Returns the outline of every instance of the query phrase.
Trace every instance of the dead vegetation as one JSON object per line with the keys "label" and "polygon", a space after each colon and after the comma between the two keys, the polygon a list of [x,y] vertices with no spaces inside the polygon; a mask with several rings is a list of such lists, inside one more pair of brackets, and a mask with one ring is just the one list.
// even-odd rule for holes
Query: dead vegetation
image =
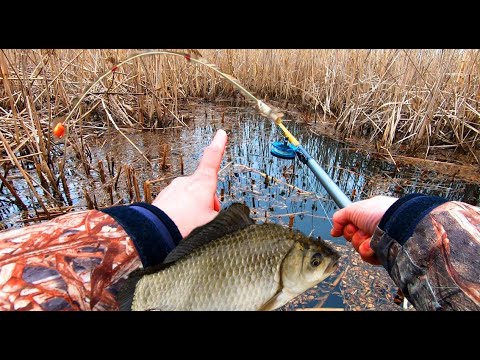
{"label": "dead vegetation", "polygon": [[[86,177],[98,177],[103,171],[100,164],[92,164],[86,139],[93,131],[114,129],[127,138],[128,129],[146,130],[185,127],[187,120],[181,106],[194,96],[209,99],[229,98],[246,105],[240,92],[217,73],[190,61],[201,56],[238,80],[247,89],[255,93],[258,98],[279,100],[285,110],[293,104],[305,112],[304,122],[326,122],[341,137],[362,136],[375,145],[378,151],[389,154],[392,148],[401,147],[410,155],[423,148],[425,156],[436,149],[454,149],[470,156],[478,163],[480,100],[480,50],[300,50],[270,49],[187,50],[185,56],[144,56],[121,62],[139,50],[40,49],[24,50],[0,50],[0,138],[2,142],[2,183],[12,194],[18,207],[26,212],[28,207],[8,180],[11,169],[18,169],[28,188],[38,218],[48,218],[50,213],[59,214],[72,208],[65,173],[67,154],[73,153],[80,160]],[[131,200],[139,200],[138,189],[143,185],[148,195],[149,184],[135,184],[135,173],[123,170],[130,180]],[[66,136],[62,139],[54,138],[52,125],[69,118]],[[113,203],[112,188],[116,185],[103,178],[106,197]],[[119,176],[122,166],[118,165],[112,181]],[[95,208],[97,199],[93,198],[88,203]]]}

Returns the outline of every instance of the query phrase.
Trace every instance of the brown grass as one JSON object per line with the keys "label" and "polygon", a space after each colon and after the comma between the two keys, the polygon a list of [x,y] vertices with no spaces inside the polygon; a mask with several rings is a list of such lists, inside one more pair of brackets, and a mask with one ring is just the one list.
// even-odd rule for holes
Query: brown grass
{"label": "brown grass", "polygon": [[[307,112],[305,119],[328,123],[341,137],[363,136],[387,153],[398,146],[412,154],[417,150],[456,149],[469,154],[478,161],[480,122],[480,50],[336,50],[234,49],[220,50],[208,49],[199,51],[204,58],[235,78],[258,98],[282,100],[284,104],[297,105]],[[23,162],[31,162],[40,174],[37,181],[26,172],[21,173],[44,213],[68,199],[63,171],[67,148],[81,158],[87,177],[93,168],[87,159],[84,138],[90,128],[126,128],[146,129],[185,126],[178,103],[189,97],[204,97],[213,101],[216,97],[243,98],[237,88],[210,69],[180,56],[157,55],[138,57],[117,67],[119,63],[139,50],[77,50],[73,49],[55,50],[44,49],[24,50],[0,50],[0,131],[3,155],[2,163],[22,167]],[[57,160],[54,155],[55,143],[50,124],[63,116],[68,118],[68,134],[63,159]],[[132,196],[138,199],[138,184],[130,183]],[[188,50],[193,60],[200,54],[195,50]],[[42,187],[43,199],[35,190],[36,186]],[[84,98],[79,98],[88,86],[92,86]],[[95,197],[90,204],[95,206]]]}
{"label": "brown grass", "polygon": [[[429,147],[459,147],[472,154],[478,146],[480,101],[480,67],[479,50],[285,50],[210,50],[200,50],[205,58],[236,78],[248,89],[261,98],[280,99],[306,106],[326,121],[328,116],[339,133],[349,137],[354,134],[367,136],[387,149],[399,143],[413,150],[423,143]],[[179,57],[165,56],[140,57],[122,66],[97,84],[84,101],[82,112],[99,101],[99,96],[108,92],[107,100],[109,108],[117,122],[123,125],[138,127],[161,127],[181,122],[178,112],[178,101],[189,96],[215,97],[236,95],[233,86],[210,70]],[[1,74],[4,85],[0,88],[0,105],[16,119],[20,112],[34,122],[66,113],[85,86],[134,52],[130,50],[5,50],[0,55]],[[21,127],[17,120],[13,122],[16,138]]]}

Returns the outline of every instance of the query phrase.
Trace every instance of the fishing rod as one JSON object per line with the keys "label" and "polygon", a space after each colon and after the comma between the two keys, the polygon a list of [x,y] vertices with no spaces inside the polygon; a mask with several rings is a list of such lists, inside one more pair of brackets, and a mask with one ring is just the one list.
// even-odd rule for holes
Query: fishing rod
{"label": "fishing rod", "polygon": [[257,98],[250,92],[234,77],[221,71],[217,64],[209,63],[197,50],[192,49],[186,52],[165,50],[149,50],[135,53],[118,63],[109,70],[95,80],[83,91],[81,95],[75,102],[73,107],[66,117],[63,123],[67,124],[69,120],[81,102],[88,94],[98,82],[110,75],[114,76],[116,70],[122,65],[136,58],[154,55],[168,55],[182,57],[187,61],[191,63],[197,63],[209,68],[228,81],[244,95],[248,99],[254,102],[261,115],[272,120],[285,136],[285,142],[273,142],[271,152],[274,156],[286,159],[292,159],[296,157],[303,163],[306,164],[323,186],[339,208],[343,208],[351,204],[350,200],[310,154],[306,150],[294,136],[289,131],[282,122],[283,114],[278,113],[263,101]]}
{"label": "fishing rod", "polygon": [[352,203],[346,195],[329,176],[318,163],[306,150],[294,136],[289,131],[282,122],[282,116],[274,111],[272,108],[260,100],[258,100],[257,106],[261,114],[266,117],[271,119],[284,134],[286,139],[282,142],[279,141],[272,143],[271,154],[277,157],[287,159],[292,159],[296,157],[303,163],[307,165],[314,174],[317,179],[327,191],[339,208],[343,208]]}

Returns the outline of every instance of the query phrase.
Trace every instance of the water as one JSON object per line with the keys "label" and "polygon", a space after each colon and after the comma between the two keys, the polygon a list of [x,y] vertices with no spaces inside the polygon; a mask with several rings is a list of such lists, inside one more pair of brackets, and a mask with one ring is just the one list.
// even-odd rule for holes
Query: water
{"label": "water", "polygon": [[[260,223],[266,221],[289,225],[307,235],[326,239],[340,246],[345,246],[345,239],[330,237],[331,217],[338,208],[307,166],[296,160],[286,160],[272,156],[270,152],[271,142],[283,139],[282,133],[272,123],[253,112],[240,108],[200,108],[198,116],[189,123],[189,128],[180,128],[157,132],[145,132],[127,135],[152,163],[151,168],[139,153],[121,136],[115,132],[100,133],[90,143],[92,167],[96,168],[99,160],[105,161],[107,154],[116,160],[115,174],[123,163],[135,168],[142,194],[144,180],[163,179],[156,182],[152,189],[153,197],[174,178],[180,175],[180,155],[184,156],[184,175],[191,174],[195,170],[204,148],[209,144],[217,129],[224,128],[229,135],[228,145],[220,169],[217,191],[224,208],[235,202],[243,202],[252,209],[252,217]],[[313,134],[303,123],[285,122],[286,126],[347,196],[356,201],[378,194],[390,195],[398,197],[413,192],[442,196],[452,200],[465,200],[467,195],[478,203],[479,185],[455,181],[450,178],[412,166],[397,169],[394,165],[357,150],[349,148],[344,144],[324,136]],[[74,209],[85,209],[86,205],[83,196],[83,189],[94,195],[99,206],[109,206],[109,199],[100,182],[98,172],[92,171],[89,179],[73,156],[65,167]],[[19,212],[7,190],[3,189],[0,195],[0,215],[6,227],[21,226]],[[337,290],[322,284],[316,291],[318,295],[328,291],[333,292],[324,305],[330,307],[342,307],[342,299]],[[22,179],[17,176],[12,181],[26,204],[39,208]],[[113,199],[118,203],[128,203],[132,201],[126,190],[126,180],[121,173]],[[171,147],[167,159],[168,169],[163,170],[161,165],[165,143]],[[219,122],[225,111],[225,123]],[[34,169],[29,173],[35,178]],[[314,304],[318,296],[309,303]],[[268,175],[268,183],[263,175]]]}
{"label": "water", "polygon": [[[302,232],[343,244],[343,240],[330,238],[331,217],[338,208],[307,166],[296,160],[287,160],[275,157],[270,153],[271,143],[282,139],[282,134],[275,125],[253,113],[242,113],[242,119],[229,124],[229,144],[224,157],[221,168],[228,166],[219,174],[218,193],[224,192],[224,205],[237,201],[243,202],[257,211],[255,216],[259,219],[288,224],[290,218],[285,214],[295,214],[294,227]],[[409,193],[418,192],[430,195],[443,196],[451,200],[464,200],[465,190],[473,185],[447,179],[432,172],[426,173],[417,167],[404,167],[399,171],[391,164],[358,151],[346,148],[344,144],[324,136],[319,136],[312,133],[302,124],[290,122],[285,124],[304,147],[319,163],[344,193],[354,201],[378,194],[389,195],[398,197]],[[188,136],[192,136],[202,144],[200,148],[208,145],[216,129],[222,127],[219,123],[209,121],[209,124],[198,124]],[[282,181],[265,185],[265,178],[258,174],[258,171]]]}

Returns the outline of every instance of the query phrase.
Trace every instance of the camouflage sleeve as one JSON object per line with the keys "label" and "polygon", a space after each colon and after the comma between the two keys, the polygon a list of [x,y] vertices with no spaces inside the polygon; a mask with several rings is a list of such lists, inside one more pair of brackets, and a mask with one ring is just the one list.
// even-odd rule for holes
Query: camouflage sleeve
{"label": "camouflage sleeve", "polygon": [[148,204],[139,203],[134,206],[113,207],[100,211],[94,210],[70,213],[41,224],[0,232],[0,310],[118,310],[117,296],[119,280],[138,268],[158,264],[177,245],[182,237],[175,225],[164,213]]}
{"label": "camouflage sleeve", "polygon": [[417,310],[480,310],[480,208],[460,202],[448,202],[442,198],[413,194],[399,200],[388,210],[373,235],[371,244],[378,257],[394,281]]}
{"label": "camouflage sleeve", "polygon": [[96,210],[70,213],[44,223],[7,231],[0,232],[0,310],[114,310],[118,308],[114,296],[114,285],[118,279],[142,265],[133,243],[128,235],[111,216]]}

